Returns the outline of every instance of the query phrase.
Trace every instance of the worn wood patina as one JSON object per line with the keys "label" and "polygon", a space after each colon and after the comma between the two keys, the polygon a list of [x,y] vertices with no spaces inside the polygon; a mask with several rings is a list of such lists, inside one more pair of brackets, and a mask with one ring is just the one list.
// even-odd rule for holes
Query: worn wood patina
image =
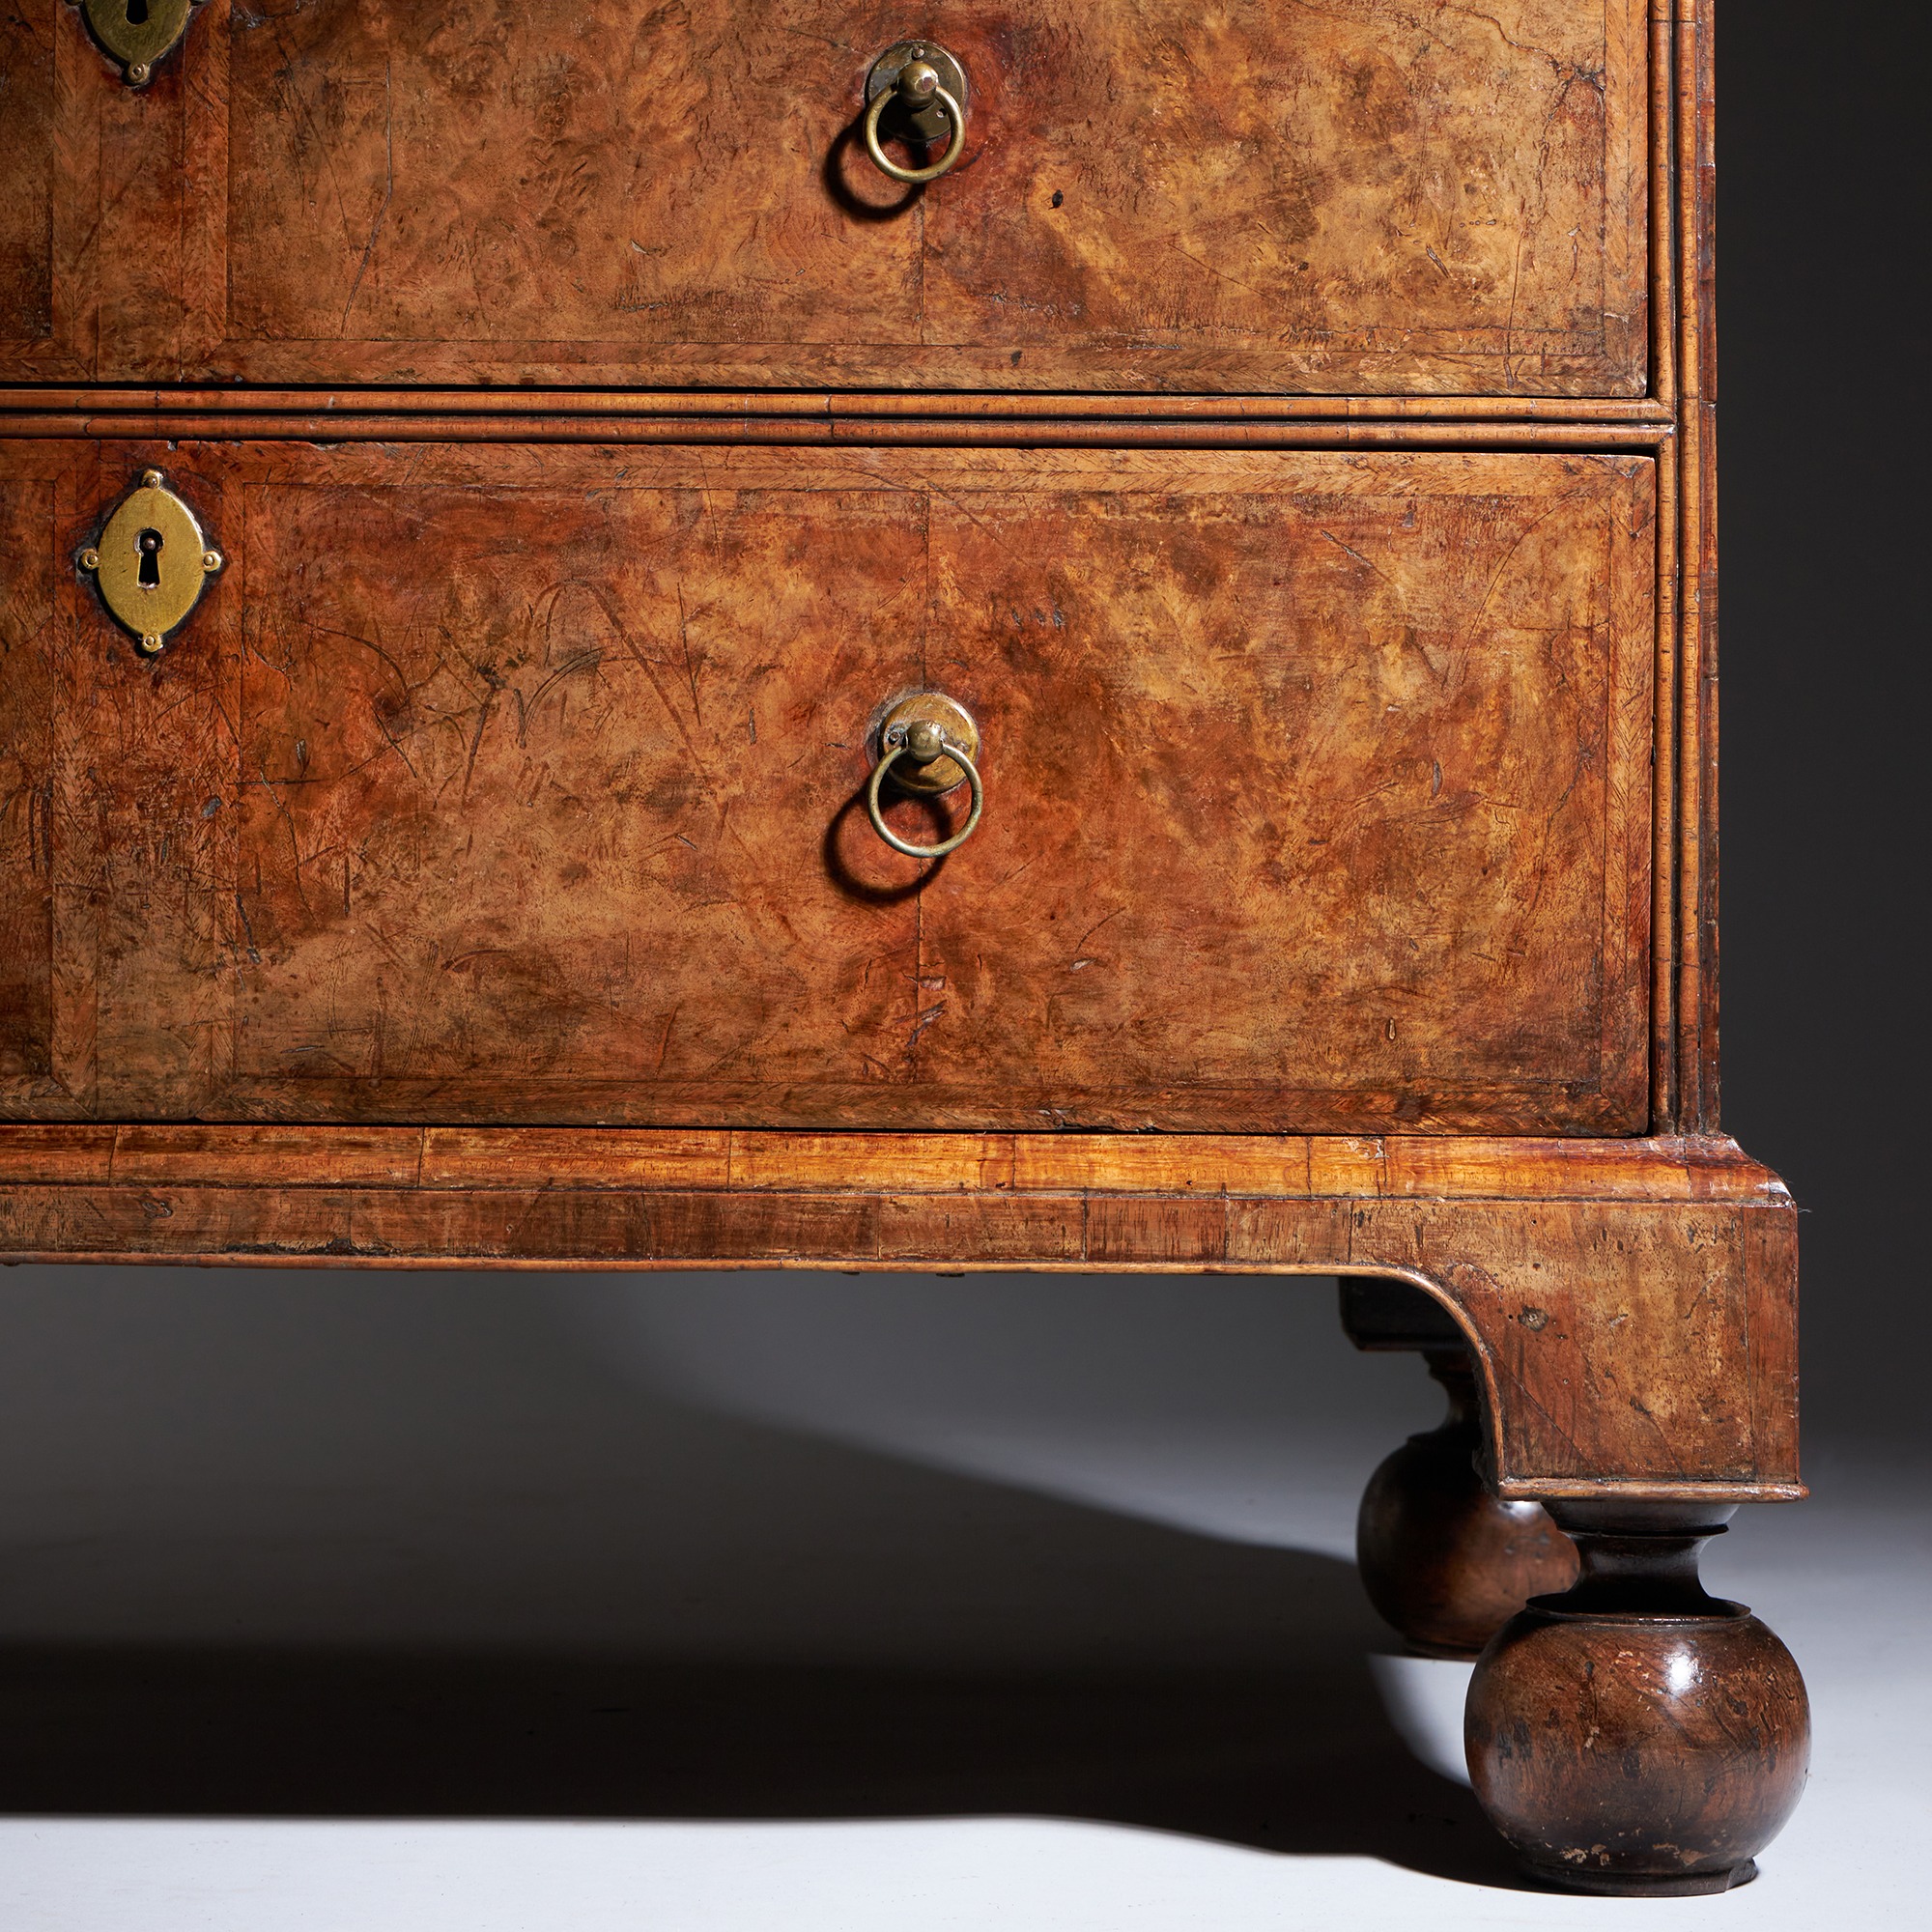
{"label": "worn wood patina", "polygon": [[[1804,1685],[1775,1636],[1696,1583],[1695,1551],[1740,1502],[1797,1498],[1796,1209],[1720,1130],[1718,1077],[1712,38],[1706,0],[1011,5],[801,7],[201,2],[181,43],[124,77],[70,0],[17,0],[0,34],[0,1258],[251,1265],[1116,1270],[1340,1277],[1357,1343],[1424,1352],[1457,1396],[1450,1423],[1385,1464],[1361,1520],[1364,1573],[1410,1639],[1482,1653],[1467,1712],[1477,1795],[1540,1880],[1633,1895],[1743,1883],[1804,1782]],[[919,35],[959,57],[970,107],[956,166],[908,191],[867,161],[856,128],[874,56]],[[889,850],[866,815],[892,705],[962,706],[977,742],[892,747],[920,770],[980,771],[982,816],[943,862]],[[152,656],[137,561],[122,546],[110,616],[87,557],[145,469],[162,471],[211,546],[202,599]],[[884,829],[916,844],[962,831],[966,799],[880,796]]]}
{"label": "worn wood patina", "polygon": [[8,100],[23,203],[0,214],[0,327],[19,374],[116,381],[618,383],[1626,397],[1642,394],[1648,355],[1647,25],[1643,0],[1537,0],[1491,14],[1435,1],[1288,8],[1247,0],[1206,13],[1179,0],[1115,6],[952,3],[924,22],[966,65],[973,97],[966,156],[946,179],[910,191],[878,173],[857,138],[866,71],[908,23],[894,7],[706,0],[652,13],[616,0],[482,7],[446,0],[329,0],[271,9],[207,0],[147,87],[130,93],[67,0],[20,0]]}
{"label": "worn wood patina", "polygon": [[[419,451],[211,443],[153,454],[224,529],[231,582],[156,666],[136,664],[71,580],[36,623],[16,594],[18,694],[40,694],[21,780],[49,809],[13,842],[19,904],[44,908],[14,969],[40,983],[6,1021],[18,1071],[0,1102],[20,1116],[566,1120],[880,1126],[1079,1125],[1286,1131],[1389,1126],[1635,1132],[1647,1122],[1654,538],[1653,464],[1636,456],[536,450],[501,444]],[[923,686],[949,691],[981,723],[990,808],[977,838],[940,865],[888,852],[858,807],[881,705]],[[24,539],[43,555],[86,540],[49,518],[56,490],[88,506],[152,446],[0,444],[0,486],[44,518]],[[58,1013],[57,958],[80,950],[96,962],[81,1012]],[[958,807],[904,801],[893,814],[922,841]],[[57,760],[56,742],[113,740],[124,755]],[[88,1029],[84,1065],[56,1068],[54,1039]]]}

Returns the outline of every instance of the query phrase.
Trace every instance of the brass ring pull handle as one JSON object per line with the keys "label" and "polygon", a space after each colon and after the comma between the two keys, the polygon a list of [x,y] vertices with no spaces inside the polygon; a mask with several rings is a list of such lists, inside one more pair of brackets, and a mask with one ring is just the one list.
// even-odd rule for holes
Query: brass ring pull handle
{"label": "brass ring pull handle", "polygon": [[[964,150],[967,120],[967,85],[963,70],[952,55],[927,42],[899,43],[876,60],[866,80],[868,104],[864,123],[865,145],[873,163],[893,180],[921,185],[936,180],[955,166]],[[899,136],[914,144],[930,143],[950,128],[948,144],[940,161],[922,168],[904,168],[888,157],[881,144],[882,122],[889,109],[895,112]]]}
{"label": "brass ring pull handle", "polygon": [[[874,767],[867,790],[867,810],[874,832],[894,850],[918,859],[941,858],[959,848],[977,830],[983,809],[983,783],[973,755],[980,749],[978,730],[962,708],[939,694],[922,694],[895,706],[886,719],[880,734],[882,756]],[[954,789],[962,781],[971,786],[971,806],[964,825],[952,838],[926,847],[900,838],[884,821],[880,793],[890,774],[900,790],[933,796]]]}

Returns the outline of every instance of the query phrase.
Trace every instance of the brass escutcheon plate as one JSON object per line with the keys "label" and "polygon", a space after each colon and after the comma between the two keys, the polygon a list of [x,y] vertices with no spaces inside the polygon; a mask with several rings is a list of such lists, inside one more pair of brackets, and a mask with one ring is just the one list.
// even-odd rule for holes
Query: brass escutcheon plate
{"label": "brass escutcheon plate", "polygon": [[[971,716],[952,699],[937,692],[923,692],[894,701],[880,721],[878,730],[879,757],[902,743],[906,728],[920,719],[937,724],[946,740],[959,746],[977,763],[980,749],[980,733]],[[892,787],[922,795],[938,795],[952,790],[968,780],[964,769],[952,757],[942,756],[923,766],[901,757],[887,777]]]}
{"label": "brass escutcheon plate", "polygon": [[152,76],[155,64],[175,46],[185,34],[192,9],[192,0],[80,0],[88,25],[99,45],[124,68],[124,77],[129,85],[143,86]]}
{"label": "brass escutcheon plate", "polygon": [[193,611],[208,579],[222,567],[222,555],[209,544],[191,509],[166,486],[160,471],[150,469],[107,519],[97,544],[80,554],[80,567],[93,573],[107,611],[135,638],[138,648],[149,657],[160,652],[168,637]]}

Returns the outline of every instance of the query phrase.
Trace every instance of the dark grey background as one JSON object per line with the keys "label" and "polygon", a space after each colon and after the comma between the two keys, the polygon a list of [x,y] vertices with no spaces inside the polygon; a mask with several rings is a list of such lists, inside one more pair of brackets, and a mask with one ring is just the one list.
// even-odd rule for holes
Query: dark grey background
{"label": "dark grey background", "polygon": [[1791,0],[1719,6],[1719,217],[1722,607],[1722,1023],[1725,1125],[1751,1151],[1782,1172],[1805,1209],[1803,1307],[1805,1419],[1815,1454],[1864,1440],[1924,1456],[1928,1445],[1923,1376],[1932,1325],[1924,1270],[1922,1125],[1927,1065],[1927,429],[1925,10],[1900,3],[1827,9]]}
{"label": "dark grey background", "polygon": [[[1346,1562],[1353,1493],[1382,1452],[1436,1410],[1416,1365],[1350,1351],[1326,1283],[1065,1279],[599,1278],[21,1269],[0,1278],[0,1655],[13,1721],[0,1745],[0,1808],[819,1810],[1030,1808],[1140,1817],[1269,1842],[1347,1842],[1410,1775],[1361,1721],[1374,1633]],[[1927,1333],[1914,1124],[1924,1084],[1924,519],[1923,124],[1915,9],[1731,6],[1720,57],[1725,1122],[1804,1204],[1806,1457],[1822,1509],[1924,1466]],[[1279,1712],[1298,1712],[1301,1810],[1282,1824]]]}

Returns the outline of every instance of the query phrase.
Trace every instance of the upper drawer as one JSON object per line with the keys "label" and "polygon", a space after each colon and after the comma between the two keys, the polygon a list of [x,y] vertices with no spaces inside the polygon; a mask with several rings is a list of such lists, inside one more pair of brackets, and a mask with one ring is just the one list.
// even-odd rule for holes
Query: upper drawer
{"label": "upper drawer", "polygon": [[[1646,1119],[1654,465],[1629,456],[847,450],[124,443],[0,443],[0,1111],[21,1117],[581,1122],[768,1125],[1634,1131]],[[162,464],[227,560],[169,648],[144,661],[73,563],[144,464]],[[985,808],[976,833],[943,864],[898,857],[870,829],[865,796],[886,704],[935,686],[978,720]],[[965,801],[886,800],[887,827],[919,843],[958,823]]]}
{"label": "upper drawer", "polygon": [[[875,0],[323,0],[249,8],[207,0],[146,88],[127,88],[69,0],[19,0],[0,19],[8,148],[0,224],[0,373],[29,379],[325,384],[503,384],[1631,396],[1646,385],[1647,43],[1644,0],[1502,0],[1483,10],[1423,1],[1048,0],[908,9]],[[900,189],[867,160],[857,128],[873,56],[915,32],[956,53],[969,80],[965,154],[952,173],[923,188]]]}

